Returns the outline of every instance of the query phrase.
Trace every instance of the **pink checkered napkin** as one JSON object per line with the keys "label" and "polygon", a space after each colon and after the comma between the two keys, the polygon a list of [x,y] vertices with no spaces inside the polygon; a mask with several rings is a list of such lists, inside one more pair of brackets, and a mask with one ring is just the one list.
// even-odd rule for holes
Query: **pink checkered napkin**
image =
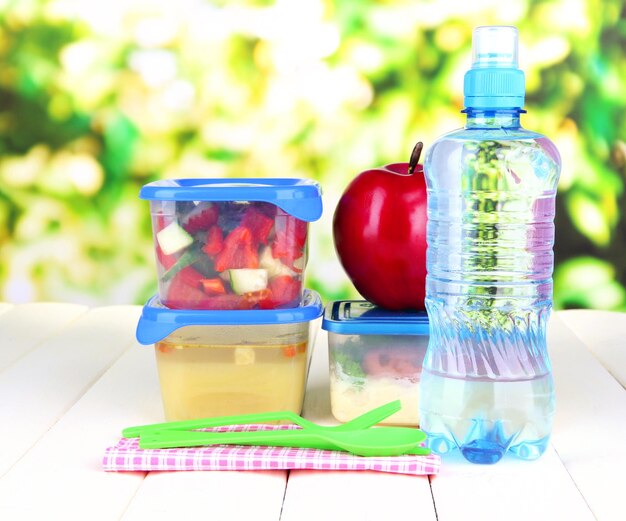
{"label": "pink checkered napkin", "polygon": [[[240,446],[229,446],[225,445],[169,449],[139,449],[138,438],[123,438],[114,446],[106,449],[103,462],[104,471],[182,471],[205,470],[281,470],[294,469],[317,470],[368,470],[392,473],[418,475],[438,474],[441,462],[440,457],[432,454],[428,456],[409,455],[390,457],[359,457],[346,452],[303,448]],[[299,428],[292,425],[234,425],[205,430],[218,432],[233,431],[250,431]]]}

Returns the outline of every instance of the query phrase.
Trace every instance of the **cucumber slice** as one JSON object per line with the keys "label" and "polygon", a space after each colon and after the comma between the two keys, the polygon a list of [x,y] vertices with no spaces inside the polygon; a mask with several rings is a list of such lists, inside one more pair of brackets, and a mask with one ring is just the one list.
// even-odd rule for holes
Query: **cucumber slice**
{"label": "cucumber slice", "polygon": [[235,294],[242,295],[246,293],[259,291],[267,288],[268,282],[268,272],[264,269],[230,269],[229,272],[231,286]]}
{"label": "cucumber slice", "polygon": [[193,237],[187,232],[176,222],[173,222],[155,234],[159,245],[164,254],[169,255],[176,253],[190,246],[193,242]]}
{"label": "cucumber slice", "polygon": [[297,276],[297,273],[281,262],[281,260],[273,257],[271,251],[271,247],[268,246],[263,249],[259,258],[259,266],[262,268],[267,270],[269,278],[273,278],[278,276],[285,275],[292,277]]}

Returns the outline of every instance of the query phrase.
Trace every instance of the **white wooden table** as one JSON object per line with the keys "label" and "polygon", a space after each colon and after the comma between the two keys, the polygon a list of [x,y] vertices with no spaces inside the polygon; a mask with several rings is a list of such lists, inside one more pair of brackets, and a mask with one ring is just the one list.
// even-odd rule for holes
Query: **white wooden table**
{"label": "white wooden table", "polygon": [[[140,311],[139,306],[119,306],[89,309],[79,305],[38,303],[13,306],[0,303],[0,520],[182,520],[186,519],[318,521],[323,520],[518,520],[626,520],[626,314],[591,311],[558,312],[551,320],[549,342],[557,389],[557,412],[551,447],[541,459],[531,463],[507,459],[494,466],[478,466],[447,458],[439,476],[431,478],[359,472],[268,471],[252,472],[105,473],[100,469],[104,449],[116,442],[123,427],[163,420],[153,349],[137,345],[133,335]],[[313,421],[332,423],[329,404],[326,335],[320,331],[313,359],[303,414]]]}

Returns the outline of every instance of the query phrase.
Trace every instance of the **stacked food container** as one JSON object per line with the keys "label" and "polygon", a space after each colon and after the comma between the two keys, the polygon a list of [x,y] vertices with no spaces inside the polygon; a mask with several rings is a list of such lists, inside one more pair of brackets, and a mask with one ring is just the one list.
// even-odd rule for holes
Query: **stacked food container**
{"label": "stacked food container", "polygon": [[284,410],[300,413],[314,333],[311,323],[323,313],[319,295],[302,287],[308,252],[308,224],[320,218],[322,211],[321,190],[316,182],[298,179],[179,179],[154,182],[142,187],[140,198],[150,200],[159,292],[145,304],[137,329],[137,338],[141,344],[154,344],[166,419],[172,420]]}
{"label": "stacked food container", "polygon": [[419,397],[419,384],[423,362],[429,338],[429,321],[425,311],[391,311],[376,306],[366,301],[330,301],[325,310],[322,328],[328,331],[331,409],[334,417],[339,421],[346,422],[371,409],[393,400],[401,400],[402,409],[381,423],[412,426],[419,425],[418,401]]}

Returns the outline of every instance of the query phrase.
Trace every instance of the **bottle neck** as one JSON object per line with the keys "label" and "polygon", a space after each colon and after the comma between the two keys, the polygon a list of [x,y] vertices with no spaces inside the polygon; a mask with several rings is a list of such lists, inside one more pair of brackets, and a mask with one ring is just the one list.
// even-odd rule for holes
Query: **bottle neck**
{"label": "bottle neck", "polygon": [[495,129],[493,128],[517,129],[521,128],[520,119],[520,114],[526,111],[518,108],[508,109],[484,109],[466,108],[463,112],[467,114],[466,128]]}

